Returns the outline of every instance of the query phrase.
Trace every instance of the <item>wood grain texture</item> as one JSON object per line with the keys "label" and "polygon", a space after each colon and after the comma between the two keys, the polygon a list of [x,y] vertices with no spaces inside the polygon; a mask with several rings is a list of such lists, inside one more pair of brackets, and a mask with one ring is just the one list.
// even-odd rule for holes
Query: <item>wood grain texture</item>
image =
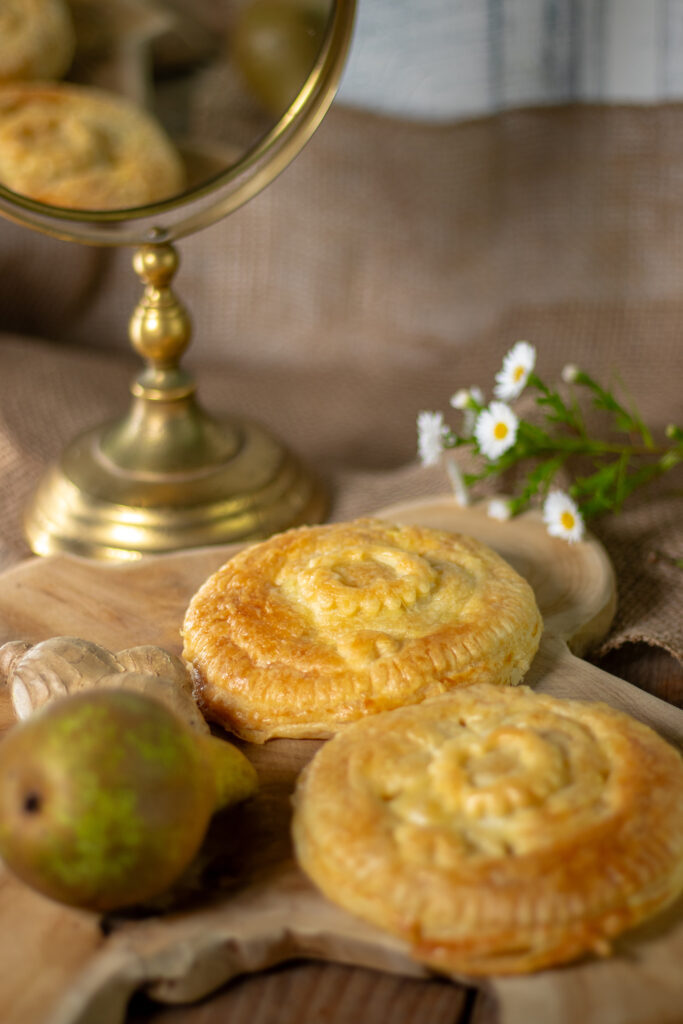
{"label": "wood grain texture", "polygon": [[[215,817],[200,855],[171,894],[140,912],[108,920],[109,934],[103,934],[95,917],[55,905],[3,874],[0,880],[0,1005],[4,1024],[121,1024],[132,993],[143,990],[153,999],[170,1003],[200,1001],[232,978],[260,971],[265,988],[277,972],[273,965],[300,958],[334,961],[342,975],[319,973],[320,986],[343,976],[343,965],[357,965],[393,974],[382,985],[410,990],[430,976],[398,941],[357,920],[322,898],[294,865],[289,841],[289,798],[299,771],[320,746],[314,741],[275,740],[259,747],[241,744],[259,772],[260,794],[246,805]],[[448,499],[397,507],[387,511],[388,518],[469,532],[495,548],[532,582],[547,629],[526,681],[537,689],[557,695],[606,700],[653,726],[670,740],[683,746],[683,712],[594,667],[570,652],[567,643],[581,652],[608,627],[614,607],[614,582],[609,562],[595,541],[573,546],[551,539],[533,515],[501,524],[488,519],[480,508],[461,509]],[[62,557],[31,560],[0,577],[0,641],[22,638],[35,641],[58,634],[78,635],[115,649],[149,642],[179,653],[179,631],[187,601],[207,575],[223,562],[234,548],[203,550],[113,566]],[[610,1005],[610,1020],[620,1024],[679,1021],[683,984],[678,966],[683,957],[683,915],[679,907],[618,942],[617,955],[606,961],[585,962],[523,979],[494,979],[489,986],[503,1024],[542,1020],[548,1024],[603,1021],[603,1007]],[[440,987],[454,1020],[463,1008],[464,988]],[[0,722],[11,723],[6,695],[0,700]]]}
{"label": "wood grain texture", "polygon": [[361,1024],[387,1022],[394,1024],[454,1024],[468,1013],[471,1000],[468,991],[443,979],[413,979],[328,963],[296,963],[284,968],[277,968],[244,978],[237,985],[228,985],[209,1002],[205,1001],[189,1007],[162,1007],[147,1000],[135,1000],[128,1015],[127,1024],[214,1024],[218,1020],[235,1024],[290,1024],[294,1019],[306,1024]]}

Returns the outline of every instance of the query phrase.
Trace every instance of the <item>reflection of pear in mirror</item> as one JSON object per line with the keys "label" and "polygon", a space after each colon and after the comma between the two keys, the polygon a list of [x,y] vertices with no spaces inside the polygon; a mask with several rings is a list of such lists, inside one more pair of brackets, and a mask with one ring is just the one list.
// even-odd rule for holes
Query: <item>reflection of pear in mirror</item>
{"label": "reflection of pear in mirror", "polygon": [[279,118],[299,93],[319,54],[329,11],[329,4],[323,0],[251,0],[243,8],[232,29],[230,40],[230,53],[251,92],[268,111]]}
{"label": "reflection of pear in mirror", "polygon": [[48,204],[75,209],[104,210],[134,207],[161,200],[179,192],[184,185],[184,170],[176,150],[156,119],[124,98],[103,90],[63,83],[15,83],[0,86],[0,182],[15,192]]}
{"label": "reflection of pear in mirror", "polygon": [[65,0],[1,0],[0,5],[0,82],[35,79],[47,80],[60,78],[69,69],[75,49],[75,33],[70,10]]}

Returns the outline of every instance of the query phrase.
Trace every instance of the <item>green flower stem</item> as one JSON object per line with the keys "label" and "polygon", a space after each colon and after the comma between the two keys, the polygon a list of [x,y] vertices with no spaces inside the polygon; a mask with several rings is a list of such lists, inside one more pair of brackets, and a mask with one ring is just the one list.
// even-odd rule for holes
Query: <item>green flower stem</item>
{"label": "green flower stem", "polygon": [[[569,455],[601,456],[605,455],[653,457],[659,455],[668,460],[671,467],[683,459],[683,443],[672,447],[662,446],[648,447],[644,445],[625,444],[564,437],[552,438],[547,435],[543,443],[536,444],[523,435],[530,425],[521,420],[519,431],[519,438],[514,447],[508,451],[519,450],[518,459],[530,455],[541,458],[555,456],[561,451]],[[444,447],[451,448],[468,445],[477,446],[472,438],[464,438],[454,434],[448,434],[444,440]],[[495,464],[500,464],[506,453]]]}

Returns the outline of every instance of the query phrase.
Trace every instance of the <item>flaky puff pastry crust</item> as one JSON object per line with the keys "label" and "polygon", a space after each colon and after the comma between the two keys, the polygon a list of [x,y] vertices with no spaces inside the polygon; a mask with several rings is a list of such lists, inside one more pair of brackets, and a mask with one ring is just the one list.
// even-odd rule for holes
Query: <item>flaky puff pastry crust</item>
{"label": "flaky puff pastry crust", "polygon": [[184,656],[194,671],[197,698],[205,714],[247,740],[261,742],[273,737],[327,737],[343,726],[366,715],[421,701],[455,687],[480,682],[518,684],[538,647],[543,624],[531,588],[501,557],[474,539],[425,528],[395,525],[379,520],[365,519],[347,523],[293,529],[242,551],[207,580],[190,603],[183,624]]}
{"label": "flaky puff pastry crust", "polygon": [[298,863],[331,901],[409,942],[417,959],[448,973],[471,975],[527,972],[573,959],[587,952],[608,953],[610,939],[675,899],[683,890],[683,761],[678,753],[647,726],[603,704],[556,699],[533,693],[528,687],[501,688],[483,684],[359,722],[324,745],[302,773],[296,790],[293,835]]}
{"label": "flaky puff pastry crust", "polygon": [[162,200],[181,191],[186,176],[178,153],[157,119],[125,98],[101,89],[63,83],[14,83],[0,86],[0,181],[11,190],[44,203],[72,209],[105,210],[135,207]]}

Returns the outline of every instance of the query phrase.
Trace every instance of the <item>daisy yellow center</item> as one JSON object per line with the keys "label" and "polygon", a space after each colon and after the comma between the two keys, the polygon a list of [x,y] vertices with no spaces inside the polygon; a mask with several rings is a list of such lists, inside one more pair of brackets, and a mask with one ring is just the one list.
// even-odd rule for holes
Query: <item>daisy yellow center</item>
{"label": "daisy yellow center", "polygon": [[498,421],[494,426],[493,431],[494,436],[497,440],[501,440],[505,438],[508,433],[508,429],[507,425],[503,422]]}
{"label": "daisy yellow center", "polygon": [[514,369],[513,376],[516,383],[524,376],[524,367],[520,365]]}
{"label": "daisy yellow center", "polygon": [[561,515],[560,521],[564,529],[568,531],[574,528],[575,524],[575,518],[571,512],[564,510]]}

